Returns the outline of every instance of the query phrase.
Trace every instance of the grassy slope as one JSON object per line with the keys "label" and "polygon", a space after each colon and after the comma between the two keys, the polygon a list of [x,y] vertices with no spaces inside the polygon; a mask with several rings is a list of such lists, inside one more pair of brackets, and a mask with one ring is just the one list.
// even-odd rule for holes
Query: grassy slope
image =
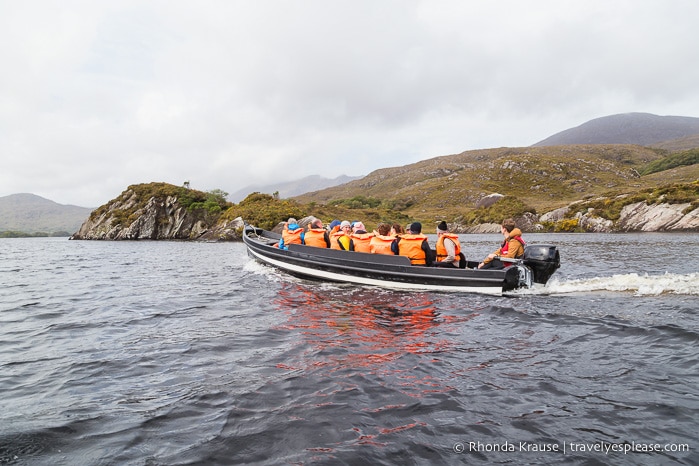
{"label": "grassy slope", "polygon": [[542,147],[504,148],[469,151],[455,155],[437,157],[405,166],[378,170],[359,180],[340,186],[297,197],[300,202],[332,203],[332,199],[345,199],[360,195],[393,200],[399,205],[404,205],[403,213],[422,220],[457,217],[475,209],[476,202],[484,196],[495,192],[521,199],[524,204],[541,213],[567,205],[573,201],[604,195],[613,195],[632,192],[645,188],[673,182],[694,180],[699,170],[692,166],[641,177],[636,172],[646,164],[667,154],[661,150],[632,145],[580,145]]}

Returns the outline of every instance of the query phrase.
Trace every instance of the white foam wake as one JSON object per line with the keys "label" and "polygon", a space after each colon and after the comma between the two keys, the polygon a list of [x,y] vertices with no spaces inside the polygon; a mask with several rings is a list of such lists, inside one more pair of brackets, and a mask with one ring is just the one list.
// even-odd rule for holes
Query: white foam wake
{"label": "white foam wake", "polygon": [[666,293],[686,295],[699,295],[699,273],[682,274],[668,273],[661,275],[654,275],[630,273],[626,274],[613,275],[608,277],[599,277],[562,281],[552,279],[546,286],[529,290],[533,294],[551,294],[600,291],[631,292],[638,296],[652,296]]}

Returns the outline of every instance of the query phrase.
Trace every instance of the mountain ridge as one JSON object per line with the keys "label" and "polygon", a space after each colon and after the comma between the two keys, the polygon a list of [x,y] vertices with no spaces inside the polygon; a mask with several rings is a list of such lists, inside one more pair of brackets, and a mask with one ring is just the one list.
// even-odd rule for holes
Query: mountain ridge
{"label": "mountain ridge", "polygon": [[31,193],[18,193],[0,197],[0,231],[17,231],[27,233],[72,233],[79,227],[92,210],[92,208],[60,204],[53,201]]}
{"label": "mountain ridge", "polygon": [[233,202],[239,202],[253,192],[272,193],[278,192],[279,197],[288,198],[303,194],[307,192],[320,190],[349,182],[362,177],[360,176],[353,176],[341,175],[335,178],[328,178],[317,175],[312,175],[296,180],[262,186],[247,186],[229,195],[229,199]]}
{"label": "mountain ridge", "polygon": [[695,135],[699,135],[699,118],[680,116],[660,116],[649,113],[629,113],[610,115],[590,120],[578,126],[564,130],[532,145],[532,147],[578,144],[634,144],[646,146],[684,138]]}

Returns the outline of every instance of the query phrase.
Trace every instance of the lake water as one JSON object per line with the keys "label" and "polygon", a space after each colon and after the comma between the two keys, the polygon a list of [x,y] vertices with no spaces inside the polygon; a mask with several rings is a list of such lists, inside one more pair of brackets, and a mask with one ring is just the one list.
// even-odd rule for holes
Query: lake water
{"label": "lake water", "polygon": [[[549,284],[505,298],[459,293],[401,292],[298,280],[250,260],[242,243],[130,242],[69,241],[63,238],[0,239],[0,464],[62,465],[285,464],[681,464],[699,464],[699,249],[696,234],[526,235],[528,242],[559,244],[562,265]],[[468,259],[480,259],[499,245],[498,235],[461,235]]]}

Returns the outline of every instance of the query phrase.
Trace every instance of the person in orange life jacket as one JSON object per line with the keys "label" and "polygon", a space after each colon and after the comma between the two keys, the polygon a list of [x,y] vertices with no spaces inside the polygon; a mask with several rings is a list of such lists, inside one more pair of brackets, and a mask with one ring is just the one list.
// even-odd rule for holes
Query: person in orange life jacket
{"label": "person in orange life jacket", "polygon": [[331,248],[333,249],[344,250],[349,251],[350,241],[351,226],[350,222],[345,220],[341,222],[340,229],[336,232],[331,234],[330,237]]}
{"label": "person in orange life jacket", "polygon": [[431,266],[434,260],[432,251],[430,247],[426,236],[421,234],[422,225],[418,222],[415,222],[410,225],[407,233],[397,237],[391,245],[391,250],[397,255],[401,255],[409,257],[412,265],[424,265]]}
{"label": "person in orange life jacket", "polygon": [[329,235],[331,235],[336,232],[340,230],[341,221],[334,219],[329,225],[329,232],[328,230]]}
{"label": "person in orange life jacket", "polygon": [[479,269],[504,269],[512,264],[509,262],[503,262],[499,260],[500,257],[513,258],[521,258],[524,254],[524,247],[525,243],[521,236],[522,232],[516,225],[513,219],[506,219],[502,222],[501,231],[504,237],[504,240],[500,248],[486,257],[478,266]]}
{"label": "person in orange life jacket", "polygon": [[375,231],[373,236],[370,240],[369,249],[370,247],[370,253],[379,254],[394,254],[391,250],[391,245],[396,237],[395,235],[390,235],[391,227],[388,223],[380,223]]}
{"label": "person in orange life jacket", "polygon": [[312,247],[329,248],[330,244],[329,236],[320,219],[314,218],[309,225],[309,229],[305,232],[304,239],[304,244]]}
{"label": "person in orange life jacket", "polygon": [[434,265],[438,267],[453,267],[458,268],[459,266],[461,248],[458,236],[448,232],[447,222],[443,221],[438,224],[437,228],[436,259]]}
{"label": "person in orange life jacket", "polygon": [[288,249],[289,244],[303,244],[304,236],[304,230],[298,224],[296,218],[289,218],[284,227],[282,231],[282,237],[279,242],[279,249]]}
{"label": "person in orange life jacket", "polygon": [[370,242],[372,237],[374,236],[373,233],[367,233],[365,225],[360,221],[356,221],[352,227],[353,231],[350,235],[350,246],[349,250],[359,252],[370,252]]}

